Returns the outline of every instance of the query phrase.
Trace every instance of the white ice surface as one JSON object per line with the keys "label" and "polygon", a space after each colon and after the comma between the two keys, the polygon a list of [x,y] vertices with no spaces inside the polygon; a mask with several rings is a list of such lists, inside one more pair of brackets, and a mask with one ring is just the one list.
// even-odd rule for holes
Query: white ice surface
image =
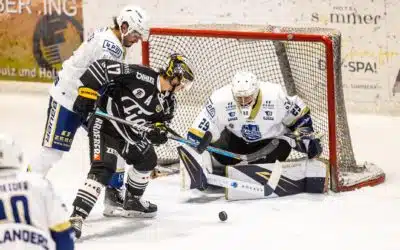
{"label": "white ice surface", "polygon": [[[273,250],[284,249],[363,250],[400,250],[400,166],[399,162],[400,118],[350,114],[349,119],[353,144],[357,160],[375,162],[387,173],[387,181],[379,186],[346,193],[319,195],[305,194],[282,198],[265,200],[233,202],[227,202],[222,199],[202,199],[199,194],[181,192],[178,176],[167,177],[151,181],[144,196],[159,206],[158,216],[151,220],[111,219],[103,218],[101,214],[102,208],[101,198],[88,219],[83,232],[84,240],[77,243],[76,249],[119,249],[123,250],[170,249],[269,249]],[[48,98],[42,95],[0,94],[0,133],[8,133],[21,143],[28,159],[39,149],[46,116]],[[69,205],[72,203],[79,185],[83,182],[89,167],[87,141],[84,131],[79,131],[75,139],[71,152],[66,154],[50,173],[49,177]],[[228,219],[225,223],[218,220],[218,212],[223,210],[228,213]]]}

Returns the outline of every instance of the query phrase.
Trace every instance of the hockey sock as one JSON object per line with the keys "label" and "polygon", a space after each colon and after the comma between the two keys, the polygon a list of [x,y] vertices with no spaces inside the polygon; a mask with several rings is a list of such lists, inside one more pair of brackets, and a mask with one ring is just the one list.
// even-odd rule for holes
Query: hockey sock
{"label": "hockey sock", "polygon": [[133,196],[142,196],[148,184],[151,173],[151,171],[139,171],[132,167],[131,167],[129,171],[128,170],[127,189]]}
{"label": "hockey sock", "polygon": [[92,209],[97,201],[98,197],[99,196],[104,185],[103,185],[95,180],[88,178],[85,182],[83,187],[79,189],[76,197],[73,203],[74,209],[73,215],[78,215],[86,219]]}

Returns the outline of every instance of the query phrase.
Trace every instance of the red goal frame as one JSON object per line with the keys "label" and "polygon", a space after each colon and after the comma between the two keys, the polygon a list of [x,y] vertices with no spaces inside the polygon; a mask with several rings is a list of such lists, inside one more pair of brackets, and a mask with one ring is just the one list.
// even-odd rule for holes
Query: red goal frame
{"label": "red goal frame", "polygon": [[[337,164],[336,122],[335,80],[333,42],[330,37],[326,35],[310,34],[284,33],[263,32],[243,31],[217,30],[189,29],[177,28],[150,28],[150,35],[175,36],[209,37],[222,38],[246,39],[259,40],[299,41],[310,42],[316,42],[323,43],[325,47],[326,64],[327,74],[326,78],[327,86],[327,95],[328,115],[329,159],[331,178],[331,185],[335,191],[348,191],[367,186],[373,186],[384,182],[385,176],[380,177],[369,181],[362,182],[352,186],[344,186],[340,185],[339,174],[340,170]],[[149,41],[142,41],[142,63],[145,65],[150,65],[150,56]]]}

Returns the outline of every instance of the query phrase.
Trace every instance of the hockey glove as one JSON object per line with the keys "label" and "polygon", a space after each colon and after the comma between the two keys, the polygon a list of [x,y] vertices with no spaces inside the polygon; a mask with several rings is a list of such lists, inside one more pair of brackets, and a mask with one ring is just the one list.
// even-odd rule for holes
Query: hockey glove
{"label": "hockey glove", "polygon": [[86,87],[80,87],[78,90],[78,96],[75,101],[73,107],[73,111],[77,113],[77,114],[81,116],[82,121],[86,121],[89,114],[94,111],[95,105],[97,99],[98,93],[94,90],[90,88]]}
{"label": "hockey glove", "polygon": [[156,146],[164,144],[168,141],[167,134],[167,132],[161,128],[156,125],[152,125],[147,133],[146,137],[152,144]]}
{"label": "hockey glove", "polygon": [[320,140],[320,138],[316,137],[312,129],[313,128],[303,127],[302,128],[298,128],[293,134],[292,138],[296,140],[296,145],[295,149],[301,152],[306,153],[309,159],[313,159],[314,158],[319,157],[323,150]]}

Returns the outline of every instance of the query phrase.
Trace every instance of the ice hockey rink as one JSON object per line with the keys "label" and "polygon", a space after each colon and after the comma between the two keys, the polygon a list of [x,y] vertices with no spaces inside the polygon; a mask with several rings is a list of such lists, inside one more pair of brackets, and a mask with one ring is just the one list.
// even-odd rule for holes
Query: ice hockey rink
{"label": "ice hockey rink", "polygon": [[[180,192],[179,175],[159,178],[151,181],[145,194],[147,199],[157,204],[159,208],[158,216],[154,219],[144,220],[117,218],[103,218],[101,198],[84,226],[82,240],[78,241],[75,249],[172,249],[270,249],[276,250],[280,249],[369,250],[398,250],[400,246],[400,170],[399,161],[400,117],[367,115],[354,114],[350,113],[348,118],[355,152],[357,160],[374,162],[386,172],[386,182],[376,187],[366,188],[351,192],[316,195],[305,194],[282,198],[234,202],[228,202],[220,197],[207,197],[198,193]],[[24,94],[0,92],[0,132],[11,134],[23,146],[26,161],[39,149],[45,120],[48,98],[45,94]],[[89,168],[86,133],[80,130],[76,137],[70,153],[65,154],[63,160],[49,173],[49,178],[69,206],[72,202],[79,186],[83,181]],[[217,213],[223,210],[227,212],[228,220],[224,222],[219,221]]]}

